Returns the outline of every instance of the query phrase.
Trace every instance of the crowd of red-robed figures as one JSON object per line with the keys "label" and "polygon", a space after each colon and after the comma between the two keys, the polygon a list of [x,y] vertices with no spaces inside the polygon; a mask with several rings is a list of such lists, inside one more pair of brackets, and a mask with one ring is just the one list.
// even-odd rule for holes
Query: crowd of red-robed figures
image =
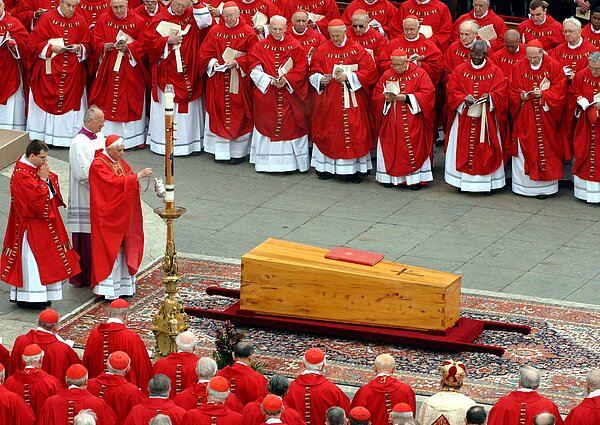
{"label": "crowd of red-robed figures", "polygon": [[[443,425],[484,424],[486,416],[480,407],[477,421],[464,422],[477,403],[461,391],[468,375],[466,363],[449,359],[441,364],[441,391],[424,400],[418,412],[414,389],[400,378],[394,357],[387,353],[379,353],[373,360],[373,377],[350,398],[335,384],[327,378],[327,353],[316,346],[298,354],[298,374],[291,383],[286,376],[274,374],[267,378],[253,367],[256,361],[264,362],[250,341],[231,342],[232,363],[219,370],[213,357],[200,357],[196,351],[197,337],[190,331],[181,332],[176,339],[176,351],[151,365],[149,354],[139,335],[127,327],[128,303],[121,298],[110,303],[109,318],[91,331],[81,360],[68,343],[58,336],[59,315],[53,309],[40,312],[37,328],[16,338],[11,353],[0,344],[0,424],[6,425],[46,425],[89,424],[93,422],[78,422],[77,416],[93,411],[98,425],[149,425],[170,423],[174,425],[256,425],[269,424],[306,425],[314,424],[347,425],[346,421],[329,411],[334,406],[350,418],[350,425],[403,425],[416,423],[403,421],[417,417],[421,425]],[[541,381],[541,373],[531,366],[519,369],[519,388],[498,400],[489,413],[488,425],[534,425],[536,416],[547,414],[554,416],[556,425],[563,425],[563,420],[556,405],[537,391]],[[570,411],[564,425],[597,425],[600,421],[600,369],[591,369],[586,378],[588,397]],[[150,422],[159,413],[168,416],[172,422]]]}

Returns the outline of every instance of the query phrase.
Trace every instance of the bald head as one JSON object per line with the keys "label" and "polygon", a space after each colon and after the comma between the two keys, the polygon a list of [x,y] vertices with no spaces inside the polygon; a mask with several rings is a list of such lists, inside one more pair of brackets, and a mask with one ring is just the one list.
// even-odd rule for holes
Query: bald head
{"label": "bald head", "polygon": [[586,381],[588,389],[588,393],[600,389],[600,369],[594,369],[590,371],[589,371],[586,377]]}
{"label": "bald head", "polygon": [[513,29],[508,29],[510,30],[507,30],[504,36],[504,41],[505,43],[510,42],[516,42],[518,43],[520,39],[520,35],[518,31]]}
{"label": "bald head", "polygon": [[389,354],[381,354],[376,357],[374,364],[376,374],[377,373],[392,373],[395,368],[395,359]]}
{"label": "bald head", "polygon": [[555,425],[555,418],[553,414],[546,412],[544,412],[539,414],[534,417],[534,425]]}
{"label": "bald head", "polygon": [[293,14],[291,18],[292,25],[296,33],[303,34],[306,30],[308,26],[308,14],[304,12],[300,11],[298,11]]}
{"label": "bald head", "polygon": [[196,342],[196,337],[193,332],[189,331],[185,331],[176,336],[176,340],[177,350],[185,352],[193,352],[195,348]]}

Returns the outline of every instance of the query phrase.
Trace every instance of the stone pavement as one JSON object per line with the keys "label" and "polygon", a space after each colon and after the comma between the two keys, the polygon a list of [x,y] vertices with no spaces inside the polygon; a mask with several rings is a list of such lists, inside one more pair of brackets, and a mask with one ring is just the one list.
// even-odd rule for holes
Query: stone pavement
{"label": "stone pavement", "polygon": [[[289,175],[256,173],[251,165],[215,164],[211,155],[203,154],[197,157],[176,158],[176,203],[187,208],[187,213],[174,224],[177,252],[237,258],[269,237],[274,237],[329,248],[339,245],[384,253],[387,260],[462,274],[463,291],[489,291],[502,294],[550,299],[563,304],[568,302],[589,303],[600,309],[600,208],[574,199],[570,187],[562,187],[558,195],[544,201],[513,195],[508,187],[491,196],[459,193],[443,182],[443,155],[438,156],[434,170],[435,182],[420,191],[384,187],[374,182],[373,176],[359,185],[335,180],[319,181],[313,171]],[[0,334],[9,348],[15,336],[30,328],[38,312],[19,309],[8,301],[8,285],[2,284],[0,288]],[[145,202],[146,264],[164,253],[165,225],[150,209],[162,205],[151,188],[142,196]],[[91,298],[91,291],[64,285],[64,300],[53,304],[60,314],[66,314]],[[126,158],[136,171],[150,165],[159,176],[163,174],[164,158],[146,150],[127,153]],[[51,148],[51,168],[59,173],[64,196],[68,193],[68,149]],[[5,229],[9,203],[8,187],[12,164],[0,174],[0,231]]]}

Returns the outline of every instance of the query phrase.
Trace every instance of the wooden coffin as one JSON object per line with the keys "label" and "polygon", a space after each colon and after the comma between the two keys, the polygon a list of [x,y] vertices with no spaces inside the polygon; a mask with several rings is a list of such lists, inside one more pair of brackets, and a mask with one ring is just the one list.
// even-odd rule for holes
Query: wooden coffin
{"label": "wooden coffin", "polygon": [[460,317],[461,276],[387,261],[382,261],[373,266],[368,266],[324,258],[328,250],[307,245],[274,239],[269,239],[242,256],[240,306],[242,314],[254,313],[270,315],[394,328],[430,331],[443,331],[453,326]]}
{"label": "wooden coffin", "polygon": [[22,155],[24,154],[29,141],[28,132],[0,129],[0,169],[1,169],[14,162]]}

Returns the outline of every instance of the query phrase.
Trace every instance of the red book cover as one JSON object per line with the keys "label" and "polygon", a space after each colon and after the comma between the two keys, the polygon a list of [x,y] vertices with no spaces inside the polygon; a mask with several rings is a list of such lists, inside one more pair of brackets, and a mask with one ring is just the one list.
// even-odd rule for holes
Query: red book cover
{"label": "red book cover", "polygon": [[384,258],[384,254],[377,253],[358,250],[353,249],[341,246],[339,246],[326,253],[324,258],[330,259],[372,266],[378,263]]}

